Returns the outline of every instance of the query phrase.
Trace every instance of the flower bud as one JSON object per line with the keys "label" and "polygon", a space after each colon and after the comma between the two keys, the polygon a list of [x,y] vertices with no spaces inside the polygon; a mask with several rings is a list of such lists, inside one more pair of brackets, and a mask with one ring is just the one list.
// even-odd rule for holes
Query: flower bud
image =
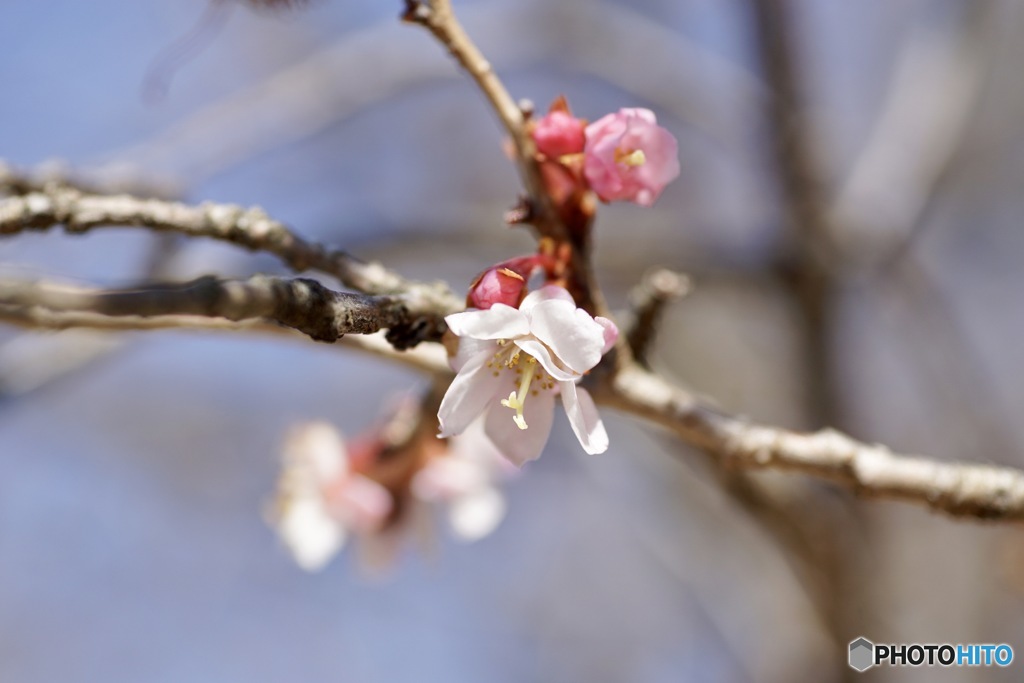
{"label": "flower bud", "polygon": [[568,112],[560,110],[555,110],[538,119],[532,133],[538,151],[551,159],[557,159],[565,155],[578,154],[584,151],[585,142],[584,125],[583,121],[574,117]]}

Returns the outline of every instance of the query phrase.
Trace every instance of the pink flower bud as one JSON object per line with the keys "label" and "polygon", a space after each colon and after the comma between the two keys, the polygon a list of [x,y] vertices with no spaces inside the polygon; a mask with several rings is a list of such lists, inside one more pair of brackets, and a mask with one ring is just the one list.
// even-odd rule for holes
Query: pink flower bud
{"label": "pink flower bud", "polygon": [[555,110],[538,119],[532,134],[538,150],[548,158],[557,159],[565,155],[578,154],[584,151],[585,142],[584,125],[583,121],[574,117],[568,112],[560,110]]}
{"label": "pink flower bud", "polygon": [[524,297],[527,283],[531,276],[542,268],[549,271],[552,266],[550,256],[543,254],[532,254],[507,260],[493,266],[477,276],[470,288],[467,298],[467,307],[487,310],[495,304],[500,303],[517,308]]}
{"label": "pink flower bud", "polygon": [[494,267],[484,272],[470,290],[467,300],[467,306],[484,310],[491,308],[495,303],[501,303],[513,307],[517,307],[522,297],[526,284],[525,278],[509,268],[501,267]]}
{"label": "pink flower bud", "polygon": [[652,205],[666,185],[679,175],[678,149],[676,140],[667,130],[657,125],[654,113],[646,109],[628,108],[607,115],[586,127],[584,174],[592,190],[604,201],[626,200],[645,206]]}

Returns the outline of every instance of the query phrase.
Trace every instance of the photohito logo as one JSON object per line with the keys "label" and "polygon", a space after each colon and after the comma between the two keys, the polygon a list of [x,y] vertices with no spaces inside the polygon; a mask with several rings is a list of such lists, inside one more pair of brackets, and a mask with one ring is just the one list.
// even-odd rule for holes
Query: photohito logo
{"label": "photohito logo", "polygon": [[848,653],[848,665],[860,673],[874,666],[885,664],[891,666],[995,666],[1006,667],[1013,661],[1013,648],[1006,644],[875,644],[862,636],[850,642]]}

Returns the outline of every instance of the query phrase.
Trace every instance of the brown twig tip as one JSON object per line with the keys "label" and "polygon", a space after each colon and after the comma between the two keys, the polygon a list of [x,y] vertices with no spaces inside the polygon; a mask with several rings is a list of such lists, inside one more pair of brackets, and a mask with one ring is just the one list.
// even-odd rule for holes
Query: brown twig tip
{"label": "brown twig tip", "polygon": [[692,282],[688,276],[663,268],[648,271],[631,293],[630,298],[632,315],[626,338],[635,360],[643,366],[647,365],[649,351],[655,337],[664,309],[667,304],[688,294],[692,288]]}
{"label": "brown twig tip", "polygon": [[533,215],[532,205],[528,198],[524,196],[520,196],[515,205],[506,211],[503,217],[505,223],[511,226],[518,225],[527,224],[531,222]]}
{"label": "brown twig tip", "polygon": [[402,21],[407,23],[424,25],[428,23],[431,17],[431,9],[426,3],[415,0],[405,0],[405,8],[400,17]]}

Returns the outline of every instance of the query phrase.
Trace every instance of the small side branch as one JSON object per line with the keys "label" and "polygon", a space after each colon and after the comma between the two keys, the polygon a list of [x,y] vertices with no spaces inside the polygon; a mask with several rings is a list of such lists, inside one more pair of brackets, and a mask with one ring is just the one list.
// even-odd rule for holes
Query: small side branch
{"label": "small side branch", "polygon": [[552,205],[536,161],[536,147],[525,126],[527,116],[512,97],[483,54],[464,30],[453,11],[450,0],[405,0],[406,7],[403,20],[423,26],[445,47],[456,61],[468,72],[487,99],[508,134],[516,152],[519,173],[529,199],[529,223],[535,226],[541,235],[557,238],[567,238],[567,232]]}
{"label": "small side branch", "polygon": [[177,285],[157,285],[127,290],[95,290],[30,282],[0,281],[0,308],[6,316],[23,318],[54,326],[63,319],[67,322],[89,322],[90,326],[101,327],[103,319],[126,317],[136,319],[175,317],[174,322],[187,323],[189,315],[232,321],[268,320],[299,331],[317,341],[334,342],[346,334],[369,334],[384,329],[391,330],[389,339],[393,342],[409,335],[409,327],[418,325],[402,301],[391,297],[377,297],[332,291],[314,280],[302,279],[289,280],[264,276],[256,276],[245,280],[224,280],[208,277]]}
{"label": "small side branch", "polygon": [[656,336],[664,309],[667,304],[686,295],[691,290],[691,282],[687,276],[665,269],[657,269],[646,274],[630,295],[632,318],[626,337],[635,361],[646,367],[649,349]]}

